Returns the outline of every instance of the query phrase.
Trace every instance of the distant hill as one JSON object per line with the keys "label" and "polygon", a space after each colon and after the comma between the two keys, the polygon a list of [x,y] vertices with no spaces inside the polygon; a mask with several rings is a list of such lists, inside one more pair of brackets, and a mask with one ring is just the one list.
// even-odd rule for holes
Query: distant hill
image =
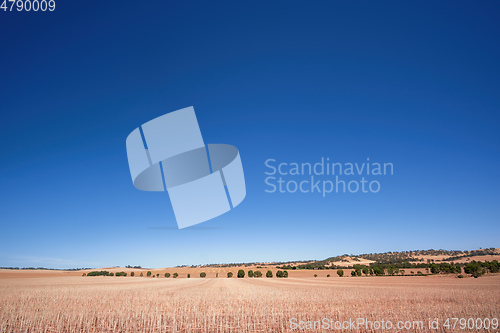
{"label": "distant hill", "polygon": [[436,250],[432,249],[426,250],[417,250],[397,252],[373,253],[355,255],[351,254],[346,254],[327,258],[323,260],[313,260],[282,262],[262,262],[221,264],[195,265],[190,267],[233,267],[248,266],[246,267],[256,266],[281,265],[289,267],[313,268],[318,267],[351,267],[354,265],[385,264],[394,264],[407,262],[414,263],[439,263],[446,262],[463,263],[474,260],[478,261],[493,260],[500,260],[500,248],[488,248],[468,251],[456,250]]}

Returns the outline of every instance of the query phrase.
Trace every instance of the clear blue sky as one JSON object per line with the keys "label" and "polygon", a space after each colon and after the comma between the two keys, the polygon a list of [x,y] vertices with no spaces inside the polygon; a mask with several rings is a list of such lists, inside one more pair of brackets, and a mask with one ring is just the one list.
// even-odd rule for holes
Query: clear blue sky
{"label": "clear blue sky", "polygon": [[[1,162],[0,167],[0,266],[93,267],[131,264],[149,267],[226,262],[317,259],[345,253],[362,253],[435,248],[456,249],[499,247],[500,87],[500,3],[496,1],[355,1],[189,1],[58,1],[55,13],[0,13],[1,48],[0,57]],[[239,148],[247,184],[247,198],[234,210],[195,228],[178,230],[167,193],[141,192],[132,187],[125,149],[126,136],[139,125],[162,114],[193,105],[206,143],[229,143]],[[265,159],[313,163],[323,157],[342,162],[382,161],[394,163],[394,175],[381,179],[382,189],[378,194],[334,194],[330,195],[265,193]]]}

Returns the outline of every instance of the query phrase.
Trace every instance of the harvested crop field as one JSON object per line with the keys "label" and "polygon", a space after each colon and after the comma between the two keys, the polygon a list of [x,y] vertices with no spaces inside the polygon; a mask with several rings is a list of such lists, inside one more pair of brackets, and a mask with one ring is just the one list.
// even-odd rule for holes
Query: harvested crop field
{"label": "harvested crop field", "polygon": [[[452,329],[444,328],[445,318],[480,318],[483,323],[485,318],[500,318],[500,275],[488,275],[477,279],[469,278],[459,279],[453,276],[395,277],[297,278],[280,279],[274,278],[205,278],[179,279],[127,277],[76,277],[0,278],[0,332],[273,332],[302,331],[317,332],[321,329],[306,329],[306,325],[311,325],[326,318],[332,326],[328,331],[337,332],[495,332],[499,329],[472,329],[460,330],[459,325]],[[345,322],[362,318],[373,322],[390,321],[394,327],[390,330],[371,330],[365,326],[335,329],[334,322]],[[405,329],[396,329],[397,322],[403,323],[417,321],[417,326]],[[429,329],[428,322],[439,318],[438,329]],[[423,328],[418,326],[419,320],[425,324]],[[302,328],[295,327],[302,320]]]}

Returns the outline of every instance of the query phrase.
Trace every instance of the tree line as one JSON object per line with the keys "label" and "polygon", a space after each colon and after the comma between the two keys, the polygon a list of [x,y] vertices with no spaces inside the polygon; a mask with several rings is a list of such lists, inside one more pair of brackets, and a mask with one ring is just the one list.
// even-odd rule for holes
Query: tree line
{"label": "tree line", "polygon": [[[407,269],[418,268],[425,268],[427,273],[425,274],[420,271],[416,271],[416,275],[443,274],[459,274],[460,278],[462,273],[469,274],[474,277],[478,277],[487,273],[500,273],[500,265],[497,260],[481,262],[475,260],[464,264],[443,262],[441,263],[421,263],[413,264],[408,262],[389,264],[383,264],[373,263],[368,265],[356,264],[352,266],[351,276],[374,276],[415,275],[412,271],[408,272]],[[274,273],[268,269],[265,275],[268,279],[274,277],[278,278],[288,278],[289,274],[287,270],[282,268],[287,268],[290,266],[278,266],[279,270]],[[241,268],[237,273],[237,278],[243,278],[247,276],[250,278],[261,278],[264,274],[259,270],[249,270],[246,272]],[[127,276],[126,272],[118,272],[114,273],[103,270],[101,271],[93,271],[82,275],[91,276]],[[160,273],[154,274],[150,271],[146,271],[146,277],[159,277]],[[170,273],[164,273],[165,278],[171,277],[176,278],[180,275],[176,272],[171,275]],[[343,268],[337,268],[337,275],[341,277],[345,275]],[[206,278],[206,273],[201,271],[200,278]],[[233,277],[233,272],[227,272],[227,278]],[[135,273],[131,271],[130,276],[134,277]],[[297,269],[305,269],[301,268],[291,267],[292,270]],[[192,277],[188,273],[187,278]],[[143,274],[141,271],[140,275],[142,278]],[[317,277],[317,273],[313,276]],[[218,277],[218,272],[215,276]]]}
{"label": "tree line", "polygon": [[[83,276],[127,276],[127,272],[117,272],[115,273],[103,270],[101,271],[94,271],[86,273],[83,273]],[[264,275],[260,270],[252,271],[254,270],[248,270],[247,275],[250,278],[260,278]],[[284,270],[279,270],[274,274],[278,278],[288,278],[288,271]],[[164,278],[169,278],[171,277],[176,278],[180,275],[177,273],[169,274],[171,273],[164,273]],[[240,269],[237,273],[237,278],[244,278],[246,274],[244,270]],[[160,275],[158,272],[155,276],[151,271],[147,271],[146,274],[147,277],[159,277]],[[266,273],[266,278],[273,278],[273,272],[269,269]],[[200,278],[206,278],[206,273],[201,271]],[[233,272],[227,272],[227,277],[229,278],[233,277]],[[135,273],[131,271],[130,276],[134,278]],[[192,276],[188,273],[185,277],[189,278]],[[141,272],[139,277],[143,277],[143,273]],[[218,273],[216,273],[216,277],[218,277]]]}
{"label": "tree line", "polygon": [[[457,263],[458,264],[443,263],[435,264],[435,263],[428,265],[427,271],[433,274],[459,274],[459,277],[463,277],[461,274],[463,269],[464,274],[469,274],[476,278],[488,272],[491,273],[500,273],[500,263],[496,260],[483,262],[475,261],[461,265]],[[399,268],[397,264],[385,265],[387,264],[370,264],[369,266],[365,265],[353,265],[353,269],[351,272],[351,276],[380,276],[391,275],[389,276],[400,275],[407,275],[405,270]],[[345,276],[343,269],[337,269],[337,273],[339,277]],[[416,275],[429,275],[418,271]],[[414,275],[412,271],[410,275]],[[318,277],[316,273],[314,277]]]}

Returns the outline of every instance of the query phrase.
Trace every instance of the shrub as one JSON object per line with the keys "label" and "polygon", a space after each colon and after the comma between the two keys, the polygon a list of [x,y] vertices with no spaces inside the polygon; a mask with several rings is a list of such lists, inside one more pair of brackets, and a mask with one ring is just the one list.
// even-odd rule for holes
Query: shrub
{"label": "shrub", "polygon": [[141,277],[143,277],[143,273],[141,271],[140,276]]}
{"label": "shrub", "polygon": [[460,274],[456,277],[461,278],[465,277],[461,274]]}
{"label": "shrub", "polygon": [[351,273],[352,278],[353,277],[357,276],[357,274],[355,270],[352,270]]}
{"label": "shrub", "polygon": [[123,272],[118,272],[114,275],[118,277],[119,276],[127,276],[127,273],[126,273],[122,271]]}
{"label": "shrub", "polygon": [[86,273],[83,273],[82,276],[86,276]]}
{"label": "shrub", "polygon": [[130,276],[131,274],[131,277],[134,277],[135,273],[133,272],[131,272]]}
{"label": "shrub", "polygon": [[283,271],[279,270],[277,271],[276,272],[276,277],[278,278],[282,278],[283,276]]}
{"label": "shrub", "polygon": [[232,278],[233,274],[232,272],[228,272],[227,275],[228,278]]}
{"label": "shrub", "polygon": [[166,273],[164,274],[165,278],[169,278],[170,277],[170,273]]}
{"label": "shrub", "polygon": [[178,277],[178,273],[173,273],[173,278],[177,278]]}
{"label": "shrub", "polygon": [[205,278],[206,277],[206,273],[205,272],[201,272],[200,275],[201,278]]}
{"label": "shrub", "polygon": [[317,274],[314,274],[315,279],[317,276]]}
{"label": "shrub", "polygon": [[338,268],[337,273],[339,277],[343,277],[344,273],[345,272],[341,269],[339,269]]}
{"label": "shrub", "polygon": [[328,279],[330,276],[330,274],[327,274]]}
{"label": "shrub", "polygon": [[[108,275],[110,276],[114,276],[114,273],[112,272]],[[117,276],[120,276],[118,274],[117,272]]]}
{"label": "shrub", "polygon": [[148,271],[147,273],[147,277],[150,277],[152,273],[150,272],[152,271]]}
{"label": "shrub", "polygon": [[158,273],[156,275],[158,278],[160,274]]}
{"label": "shrub", "polygon": [[248,271],[248,276],[249,278],[253,278],[254,274],[255,273],[251,270]]}
{"label": "shrub", "polygon": [[288,278],[288,271],[285,270],[283,273],[283,278]]}
{"label": "shrub", "polygon": [[187,278],[190,278],[190,274],[187,274]]}
{"label": "shrub", "polygon": [[417,276],[424,276],[424,274],[420,271],[418,271],[417,274]]}
{"label": "shrub", "polygon": [[258,271],[253,272],[253,276],[256,278],[261,278],[262,276],[262,272],[257,270]]}
{"label": "shrub", "polygon": [[268,270],[266,274],[267,279],[268,278],[272,278],[273,276],[273,274],[271,270]]}
{"label": "shrub", "polygon": [[239,271],[238,269],[237,277],[240,278],[244,278],[245,274],[244,270],[240,269]]}

